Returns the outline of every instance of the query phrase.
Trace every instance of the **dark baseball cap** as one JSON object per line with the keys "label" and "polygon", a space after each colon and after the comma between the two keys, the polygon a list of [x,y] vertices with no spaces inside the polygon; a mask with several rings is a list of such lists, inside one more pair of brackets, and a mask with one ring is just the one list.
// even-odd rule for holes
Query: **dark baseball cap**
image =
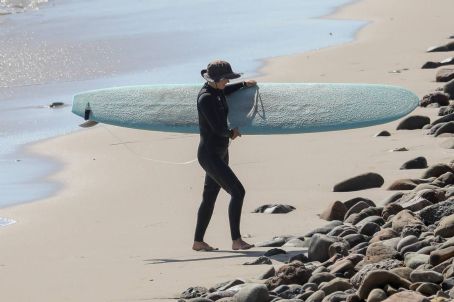
{"label": "dark baseball cap", "polygon": [[202,77],[208,81],[213,82],[217,82],[223,79],[235,79],[240,77],[242,73],[237,73],[233,72],[231,66],[228,62],[220,60],[216,60],[214,61],[209,63],[206,69],[201,70],[201,73]]}

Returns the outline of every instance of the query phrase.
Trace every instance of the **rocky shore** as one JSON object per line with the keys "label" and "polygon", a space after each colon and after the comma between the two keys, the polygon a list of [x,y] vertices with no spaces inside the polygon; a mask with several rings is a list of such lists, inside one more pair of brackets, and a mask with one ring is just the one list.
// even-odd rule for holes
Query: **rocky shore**
{"label": "rocky shore", "polygon": [[[276,269],[272,266],[264,271],[262,275],[253,280],[237,279],[227,281],[209,288],[201,287],[189,287],[180,296],[180,301],[204,302],[221,301],[251,302],[256,301],[299,301],[312,302],[365,301],[370,302],[389,301],[429,301],[438,302],[454,300],[454,161],[428,165],[426,158],[421,156],[401,164],[400,169],[422,169],[420,178],[397,179],[388,187],[382,189],[390,191],[389,198],[379,201],[358,197],[343,201],[335,201],[320,214],[320,218],[329,221],[325,226],[304,234],[293,236],[277,236],[269,241],[256,244],[256,246],[273,248],[247,265],[271,265],[273,257],[286,257],[286,263]],[[412,130],[421,131],[421,135],[430,135],[447,138],[439,148],[454,149],[454,83],[452,73],[447,72],[442,78],[438,70],[436,80],[447,83],[437,90],[428,94],[421,99],[420,107],[439,108],[439,118],[432,122],[428,116],[417,115],[407,116],[399,124],[395,130]],[[340,182],[334,186],[333,192],[349,192],[382,187],[384,183],[383,177],[377,173],[369,172]],[[452,42],[439,47],[432,47],[427,51],[451,51]],[[291,255],[286,253],[285,247],[297,247],[301,252]],[[390,132],[384,131],[375,136],[391,136]],[[274,213],[258,208],[256,213]],[[405,147],[392,151],[406,151]],[[280,205],[271,205],[275,208]]]}

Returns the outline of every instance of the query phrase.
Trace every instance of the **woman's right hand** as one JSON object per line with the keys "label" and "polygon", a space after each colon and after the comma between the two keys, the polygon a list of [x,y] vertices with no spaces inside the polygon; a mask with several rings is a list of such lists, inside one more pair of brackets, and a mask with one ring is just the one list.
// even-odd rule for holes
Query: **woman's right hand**
{"label": "woman's right hand", "polygon": [[233,140],[238,137],[241,137],[241,134],[238,127],[236,127],[232,129],[233,133],[232,137],[230,138]]}

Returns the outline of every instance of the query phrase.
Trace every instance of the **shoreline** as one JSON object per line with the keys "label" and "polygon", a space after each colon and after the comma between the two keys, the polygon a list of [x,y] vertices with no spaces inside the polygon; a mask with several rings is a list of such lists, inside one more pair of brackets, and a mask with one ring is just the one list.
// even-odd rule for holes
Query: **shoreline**
{"label": "shoreline", "polygon": [[[196,253],[190,250],[194,220],[202,186],[203,172],[195,165],[176,167],[142,161],[128,153],[102,127],[44,141],[30,147],[30,151],[61,158],[63,169],[50,177],[59,180],[64,187],[58,194],[47,199],[3,209],[9,216],[21,218],[16,225],[4,229],[0,243],[8,248],[0,251],[2,262],[0,273],[7,277],[0,287],[7,300],[26,301],[31,297],[38,301],[98,301],[148,299],[155,301],[176,296],[190,286],[200,285],[209,286],[238,277],[253,278],[266,270],[264,266],[245,266],[241,264],[256,257],[267,249],[259,248],[246,252],[230,251],[227,237],[228,223],[226,219],[228,196],[220,194],[206,240],[222,249],[216,253]],[[392,193],[384,190],[395,178],[416,177],[423,171],[398,170],[399,165],[407,158],[424,154],[432,165],[452,157],[452,152],[438,148],[439,139],[423,135],[420,131],[395,131],[396,122],[376,126],[342,131],[271,137],[250,136],[231,146],[232,166],[246,186],[246,202],[243,208],[243,234],[252,242],[265,241],[276,235],[297,234],[324,224],[317,216],[331,201],[359,196],[368,197],[378,202]],[[435,85],[426,79],[435,72],[417,69],[415,62],[424,63],[421,58],[443,57],[447,54],[426,54],[423,49],[415,48],[414,53],[406,54],[412,58],[412,70],[395,75],[386,72],[392,64],[383,64],[383,59],[371,62],[358,55],[369,49],[362,39],[373,44],[376,23],[370,23],[353,43],[283,58],[270,59],[262,69],[265,73],[260,79],[288,80],[317,82],[313,78],[334,81],[338,79],[388,81],[392,83],[406,83],[420,95],[429,92]],[[107,127],[141,155],[180,159],[196,153],[197,137]],[[331,193],[333,183],[368,170],[378,171],[385,176],[385,185],[380,189],[343,193]],[[258,206],[277,201],[295,205],[297,210],[285,216],[259,215],[249,213]],[[345,9],[356,11],[358,6],[368,5],[375,15],[374,5],[396,4],[396,8],[387,11],[404,13],[406,4],[415,1],[391,1],[363,0]],[[374,134],[384,128],[393,133],[389,139],[373,138]],[[352,56],[358,59],[359,68],[367,70],[366,75],[349,66]],[[419,108],[411,114],[436,115],[435,109]],[[402,145],[410,147],[408,152],[388,152]],[[420,14],[416,9],[424,6],[422,1],[416,1],[413,14]],[[285,73],[298,68],[309,69],[306,73]],[[405,42],[393,46],[407,52]],[[427,47],[434,41],[419,41]],[[446,6],[454,7],[449,1],[442,1]],[[18,289],[28,287],[27,293]],[[328,59],[331,64],[320,64]],[[283,264],[274,260],[274,266]],[[179,150],[189,150],[185,155]],[[415,39],[430,39],[426,36]]]}

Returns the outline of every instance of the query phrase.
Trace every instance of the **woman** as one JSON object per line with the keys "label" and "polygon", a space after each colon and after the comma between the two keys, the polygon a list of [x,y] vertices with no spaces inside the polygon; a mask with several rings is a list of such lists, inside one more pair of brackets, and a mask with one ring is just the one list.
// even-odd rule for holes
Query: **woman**
{"label": "woman", "polygon": [[229,158],[228,151],[229,139],[233,140],[242,136],[238,128],[229,129],[227,122],[228,108],[225,96],[242,88],[256,85],[256,81],[251,80],[229,85],[229,80],[238,78],[242,75],[233,72],[229,62],[219,60],[209,63],[207,68],[200,72],[207,81],[200,91],[197,100],[197,104],[200,132],[200,143],[198,149],[198,161],[206,173],[202,201],[198,213],[193,249],[197,251],[211,251],[216,249],[205,243],[203,238],[212,215],[216,199],[221,187],[232,196],[229,206],[229,219],[233,250],[245,250],[254,246],[242,240],[240,230],[240,222],[241,212],[245,191],[241,183],[228,165]]}

